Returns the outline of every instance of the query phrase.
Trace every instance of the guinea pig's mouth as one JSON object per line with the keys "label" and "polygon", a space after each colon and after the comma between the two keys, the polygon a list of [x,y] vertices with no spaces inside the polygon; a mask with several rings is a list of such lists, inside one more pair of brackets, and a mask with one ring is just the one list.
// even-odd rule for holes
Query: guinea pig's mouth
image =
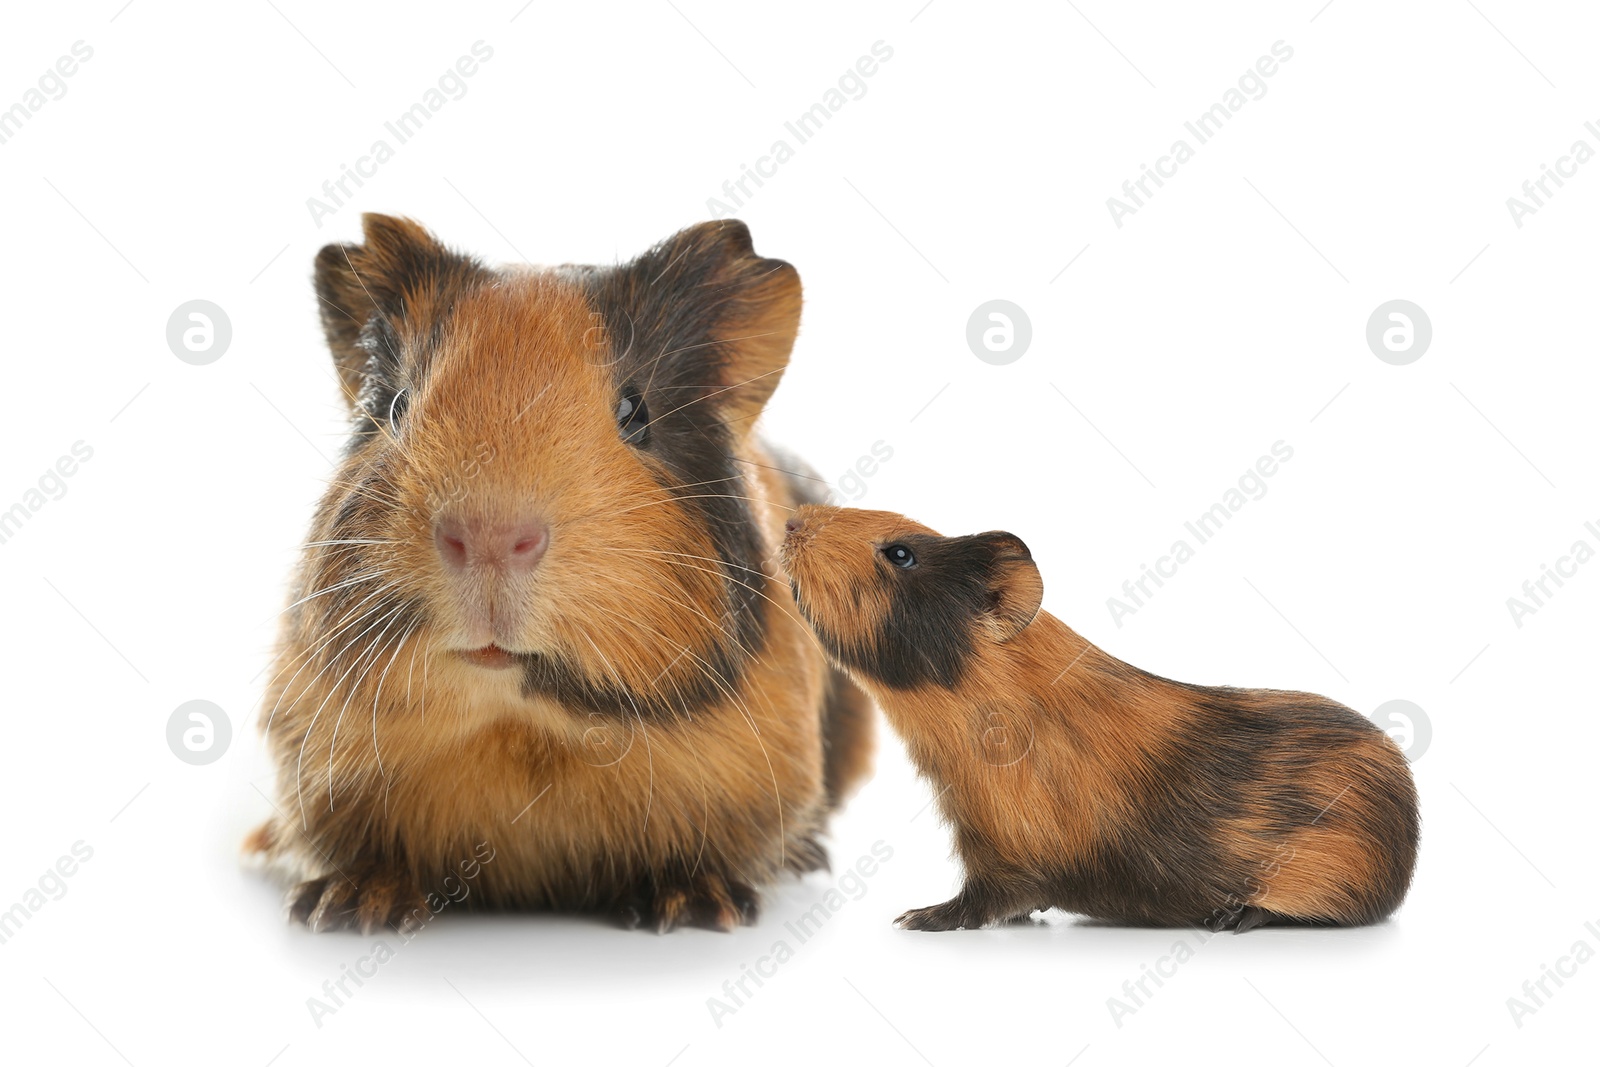
{"label": "guinea pig's mouth", "polygon": [[469,650],[458,650],[455,654],[468,663],[488,669],[497,670],[509,669],[518,666],[520,661],[518,655],[492,643],[480,648]]}

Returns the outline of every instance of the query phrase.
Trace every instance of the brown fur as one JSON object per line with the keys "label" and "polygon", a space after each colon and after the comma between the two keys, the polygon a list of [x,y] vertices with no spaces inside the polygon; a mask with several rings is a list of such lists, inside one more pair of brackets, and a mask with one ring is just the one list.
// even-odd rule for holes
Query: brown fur
{"label": "brown fur", "polygon": [[[325,328],[357,432],[315,518],[264,706],[263,727],[279,769],[277,815],[246,842],[304,879],[291,896],[294,914],[317,928],[412,923],[473,857],[472,903],[499,908],[608,909],[661,930],[691,923],[724,929],[755,918],[758,888],[780,874],[826,864],[819,838],[827,815],[866,775],[872,737],[860,693],[830,669],[785,592],[771,550],[797,494],[750,428],[785,368],[800,314],[800,281],[790,265],[757,257],[742,223],[695,226],[619,268],[489,269],[444,247],[412,221],[366,215],[364,244],[326,247],[316,261]],[[532,575],[452,577],[441,564],[433,530],[444,515],[508,521],[533,509],[550,526],[549,547]],[[624,441],[614,414],[625,386],[649,402],[651,443]],[[460,655],[486,646],[514,655],[517,669],[488,670]]]}
{"label": "brown fur", "polygon": [[[1193,686],[1149,675],[1100,650],[1039,607],[1043,587],[1026,546],[1009,533],[950,539],[892,513],[806,506],[794,514],[782,552],[797,602],[826,647],[880,705],[936,791],[968,876],[961,894],[947,904],[906,913],[900,923],[919,930],[973,927],[1054,906],[1116,922],[1251,927],[1266,919],[1358,923],[1380,920],[1398,906],[1411,879],[1418,834],[1417,801],[1408,765],[1395,743],[1368,720],[1329,699],[1304,693]],[[897,544],[914,551],[917,569],[900,571],[889,559]]]}

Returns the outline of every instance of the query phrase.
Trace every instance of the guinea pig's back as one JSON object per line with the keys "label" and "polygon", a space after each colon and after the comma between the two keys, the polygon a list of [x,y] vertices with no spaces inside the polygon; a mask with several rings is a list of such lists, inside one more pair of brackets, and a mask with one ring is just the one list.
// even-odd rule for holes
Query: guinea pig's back
{"label": "guinea pig's back", "polygon": [[1193,703],[1204,735],[1196,739],[1211,755],[1205,765],[1237,798],[1237,809],[1226,824],[1247,879],[1244,902],[1277,914],[1309,919],[1361,923],[1379,920],[1399,906],[1411,882],[1420,833],[1417,795],[1408,763],[1397,744],[1377,726],[1353,710],[1326,697],[1302,692],[1211,688]]}

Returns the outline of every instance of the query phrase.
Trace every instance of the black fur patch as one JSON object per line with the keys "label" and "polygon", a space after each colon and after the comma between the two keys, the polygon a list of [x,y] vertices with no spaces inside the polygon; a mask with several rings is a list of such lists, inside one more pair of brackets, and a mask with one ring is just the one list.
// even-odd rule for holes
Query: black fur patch
{"label": "black fur patch", "polygon": [[627,679],[624,685],[609,677],[599,681],[563,658],[534,653],[520,656],[523,666],[522,690],[526,696],[543,696],[557,701],[567,707],[601,715],[654,722],[691,719],[698,708],[737,697],[742,665],[734,659],[724,643],[720,642],[682,656],[670,672],[650,684],[650,678]]}
{"label": "black fur patch", "polygon": [[420,385],[432,353],[448,328],[457,300],[470,289],[491,279],[493,274],[476,259],[430,242],[410,241],[386,245],[378,268],[366,248],[354,245],[327,245],[316,258],[315,284],[324,328],[341,374],[358,382],[350,451],[356,451],[392,421],[398,421],[407,392]]}
{"label": "black fur patch", "polygon": [[733,438],[719,405],[728,355],[721,326],[740,296],[737,286],[726,284],[727,264],[720,251],[680,233],[627,264],[611,269],[581,266],[563,268],[566,276],[579,285],[602,318],[610,344],[594,357],[609,366],[619,395],[636,388],[650,412],[649,439],[639,451],[657,479],[710,535],[721,568],[726,604],[702,606],[707,613],[722,612],[722,633],[712,645],[696,649],[652,687],[665,693],[649,693],[642,688],[650,679],[631,680],[627,687],[593,677],[550,657],[530,657],[524,676],[524,688],[602,714],[656,718],[684,717],[707,703],[720,702],[739,691],[744,667],[764,647],[766,622],[762,603],[764,546],[748,501],[750,486],[732,457]]}
{"label": "black fur patch", "polygon": [[[1265,823],[1269,840],[1315,825],[1332,828],[1351,820],[1351,835],[1375,840],[1389,861],[1373,899],[1350,902],[1350,914],[1326,917],[1347,922],[1373,922],[1396,908],[1408,887],[1418,839],[1415,799],[1408,781],[1367,767],[1348,755],[1358,736],[1378,728],[1344,706],[1286,692],[1283,702],[1261,707],[1258,692],[1186,685],[1193,695],[1191,723],[1152,753],[1141,777],[1149,783],[1134,818],[1118,826],[1092,854],[1066,870],[1043,873],[1048,902],[1072,911],[1128,924],[1177,925],[1224,923],[1255,894],[1272,872],[1253,869],[1230,850],[1220,822],[1243,815]],[[1331,759],[1350,770],[1360,803],[1328,801],[1300,785]],[[964,857],[970,849],[981,870],[987,845],[977,840],[960,844]]]}
{"label": "black fur patch", "polygon": [[908,570],[880,561],[873,580],[887,590],[890,608],[874,632],[861,643],[848,643],[812,623],[819,637],[840,662],[895,689],[912,689],[933,683],[950,689],[958,685],[974,649],[973,630],[980,616],[995,606],[992,584],[998,563],[996,543],[983,534],[948,538],[916,533],[896,540],[913,551],[918,563]]}
{"label": "black fur patch", "polygon": [[367,355],[361,387],[353,414],[355,423],[350,444],[352,448],[358,448],[377,434],[380,426],[394,427],[398,420],[397,401],[403,392],[414,387],[408,384],[421,376],[408,374],[403,355],[403,345],[393,319],[382,311],[374,313],[360,332],[358,346]]}

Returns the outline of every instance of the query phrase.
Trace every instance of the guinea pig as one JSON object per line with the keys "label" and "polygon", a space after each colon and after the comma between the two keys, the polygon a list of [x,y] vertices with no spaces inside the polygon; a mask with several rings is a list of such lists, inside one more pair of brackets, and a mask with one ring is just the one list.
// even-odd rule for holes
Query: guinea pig
{"label": "guinea pig", "polygon": [[[827,483],[767,449],[752,428],[787,367],[801,312],[800,280],[790,264],[756,255],[746,225],[733,219],[690,226],[624,265],[493,268],[445,246],[411,220],[366,214],[362,244],[330,244],[315,259],[315,293],[352,428],[337,471],[318,505],[297,574],[260,720],[278,771],[276,813],[245,845],[291,870],[290,914],[314,928],[409,926],[430,917],[441,892],[482,907],[606,912],[662,932],[685,924],[725,930],[755,920],[762,884],[827,863],[818,834],[870,767],[872,710],[864,696],[829,664],[786,593],[773,554],[787,514]],[[470,896],[449,890],[470,863]]]}
{"label": "guinea pig", "polygon": [[1118,924],[1245,930],[1269,921],[1359,925],[1381,920],[1400,904],[1411,882],[1419,836],[1418,801],[1407,761],[1394,741],[1369,720],[1330,699],[1306,693],[1193,685],[1151,675],[1110,656],[1040,608],[1044,586],[1027,546],[1009,532],[947,537],[894,513],[809,506],[793,513],[780,553],[798,606],[832,659],[878,702],[936,795],[966,875],[960,893],[945,903],[906,912],[896,922],[914,930],[972,929],[1053,907]]}

